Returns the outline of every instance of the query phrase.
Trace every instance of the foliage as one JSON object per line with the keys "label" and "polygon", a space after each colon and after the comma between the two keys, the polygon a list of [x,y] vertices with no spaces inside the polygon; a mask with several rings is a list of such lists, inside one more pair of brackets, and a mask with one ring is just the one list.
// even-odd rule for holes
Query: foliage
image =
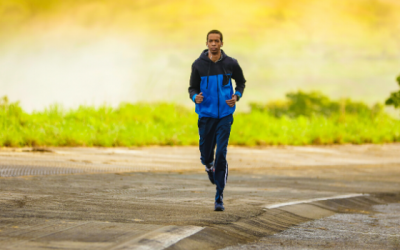
{"label": "foliage", "polygon": [[[392,92],[390,96],[386,101],[385,104],[388,105],[392,105],[396,108],[399,108],[400,106],[400,90],[396,92]],[[400,75],[399,75],[396,80],[399,86],[400,86]]]}
{"label": "foliage", "polygon": [[[10,103],[5,96],[0,102],[0,146],[16,147],[29,146],[100,146],[108,147],[119,146],[172,145],[198,145],[197,116],[192,109],[169,103],[139,103],[135,104],[123,103],[117,108],[84,106],[71,110],[64,110],[61,106],[53,105],[43,111],[30,114],[23,111],[18,103]],[[264,105],[253,105],[253,110],[249,113],[236,113],[229,145],[294,145],[359,143],[387,143],[400,141],[400,121],[394,119],[381,111],[377,111],[363,104],[347,100],[345,115],[339,111],[343,106],[319,94],[314,93],[308,94],[300,92],[287,94],[289,101]],[[275,111],[271,111],[270,105],[275,105]],[[294,106],[303,104],[303,110]]]}
{"label": "foliage", "polygon": [[382,106],[378,104],[375,105],[371,108],[361,102],[355,102],[349,99],[343,99],[339,101],[332,101],[326,96],[318,92],[314,92],[306,93],[302,91],[291,92],[286,95],[287,99],[286,101],[274,101],[266,104],[250,103],[252,110],[257,110],[262,112],[266,112],[278,118],[285,115],[292,118],[301,116],[310,117],[318,115],[319,116],[329,117],[348,114],[359,115],[365,115],[374,116],[382,112]]}

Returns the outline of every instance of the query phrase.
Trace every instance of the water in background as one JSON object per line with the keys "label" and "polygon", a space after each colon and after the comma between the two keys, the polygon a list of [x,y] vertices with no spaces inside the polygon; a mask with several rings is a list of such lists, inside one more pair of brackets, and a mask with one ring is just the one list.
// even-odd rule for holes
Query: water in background
{"label": "water in background", "polygon": [[211,3],[207,1],[142,1],[120,0],[110,1],[0,0],[0,96],[7,95],[13,101],[19,100],[24,109],[29,111],[42,109],[51,104],[58,103],[68,108],[83,104],[92,105],[106,104],[116,106],[121,102],[154,101],[170,101],[191,105],[187,92],[191,64],[205,47],[206,33],[212,29],[220,29],[224,35],[224,49],[227,54],[237,59],[244,70],[248,85],[240,106],[251,101],[266,101],[283,98],[286,92],[296,90],[319,90],[333,98],[349,97],[369,103],[383,102],[390,92],[397,89],[395,78],[400,72],[400,7],[400,2],[396,0],[360,0],[348,1],[326,0],[268,0],[232,1],[222,0]]}

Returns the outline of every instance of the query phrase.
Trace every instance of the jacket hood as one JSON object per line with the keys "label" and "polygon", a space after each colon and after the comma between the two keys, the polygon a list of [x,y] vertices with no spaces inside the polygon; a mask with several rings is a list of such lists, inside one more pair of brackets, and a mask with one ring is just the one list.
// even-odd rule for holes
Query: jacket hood
{"label": "jacket hood", "polygon": [[[210,50],[206,49],[200,54],[200,57],[198,58],[203,60],[212,62],[210,58],[208,56],[209,51]],[[224,61],[227,56],[221,48],[221,57],[222,55],[221,62],[223,59]]]}

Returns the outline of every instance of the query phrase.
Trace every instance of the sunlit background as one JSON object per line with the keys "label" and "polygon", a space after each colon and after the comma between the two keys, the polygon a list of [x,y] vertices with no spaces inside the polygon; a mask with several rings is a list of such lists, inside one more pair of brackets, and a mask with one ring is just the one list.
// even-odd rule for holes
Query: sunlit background
{"label": "sunlit background", "polygon": [[400,72],[400,0],[276,0],[220,1],[95,0],[0,0],[0,96],[7,95],[11,101],[19,100],[26,111],[41,110],[56,102],[69,109],[80,105],[117,105],[122,102],[163,101],[192,105],[187,92],[191,65],[205,47],[206,33],[212,29],[220,29],[224,35],[224,52],[238,60],[244,71],[248,84],[240,106],[244,109],[246,103],[253,101],[267,102],[273,99],[282,99],[289,90],[318,90],[333,98],[348,97],[368,103],[383,102],[397,87],[394,79]]}

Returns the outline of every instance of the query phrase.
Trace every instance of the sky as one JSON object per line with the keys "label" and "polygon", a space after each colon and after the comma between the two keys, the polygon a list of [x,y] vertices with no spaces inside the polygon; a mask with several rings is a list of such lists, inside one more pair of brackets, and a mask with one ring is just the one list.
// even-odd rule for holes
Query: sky
{"label": "sky", "polygon": [[192,105],[187,92],[191,65],[205,48],[206,34],[210,29],[219,29],[224,35],[224,51],[239,61],[247,80],[247,86],[238,108],[243,110],[249,102],[266,102],[283,98],[288,91],[319,91],[333,98],[350,98],[368,103],[383,102],[397,87],[395,79],[400,73],[400,1],[394,0],[260,0],[237,1],[220,0],[215,2],[203,1],[186,1],[84,0],[0,0],[0,97],[7,95],[11,101],[19,101],[26,111],[42,110],[52,104],[59,104],[67,108],[72,108],[82,105],[106,105],[117,106],[122,102],[151,102],[164,101],[180,103],[188,106]]}

